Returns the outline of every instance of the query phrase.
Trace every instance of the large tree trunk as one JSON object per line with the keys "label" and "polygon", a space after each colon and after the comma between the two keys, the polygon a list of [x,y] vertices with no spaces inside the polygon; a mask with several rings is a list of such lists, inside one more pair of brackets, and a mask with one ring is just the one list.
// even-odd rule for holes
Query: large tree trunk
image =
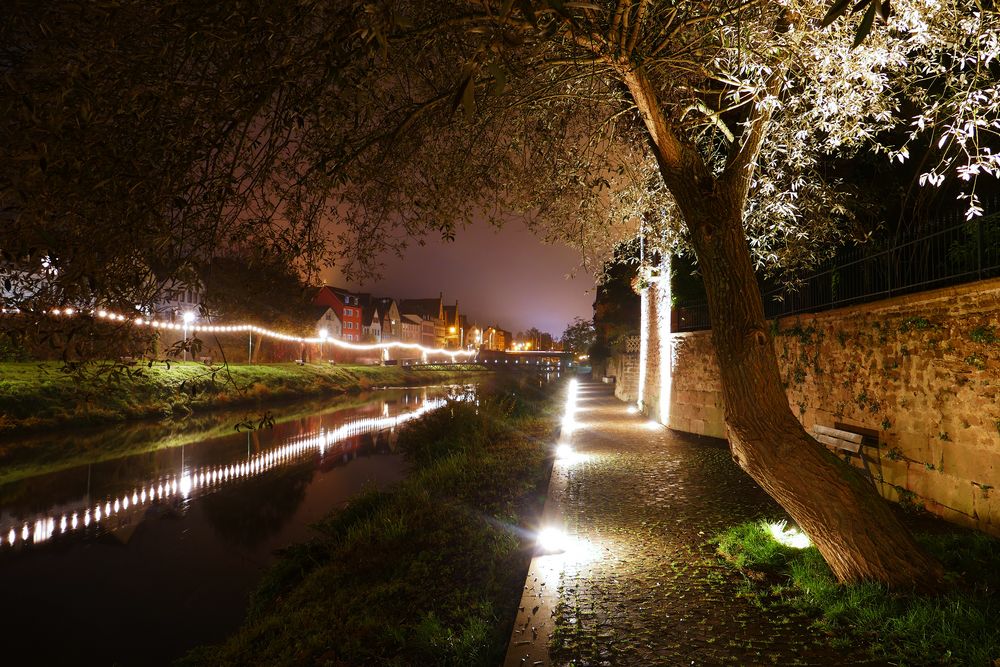
{"label": "large tree trunk", "polygon": [[941,565],[922,550],[871,484],[811,437],[791,412],[764,316],[761,296],[753,270],[742,219],[752,168],[768,123],[767,111],[759,113],[748,126],[741,146],[732,155],[721,178],[713,176],[695,146],[681,142],[659,107],[656,91],[642,69],[626,64],[622,74],[646,127],[664,182],[675,198],[691,234],[708,299],[714,346],[720,367],[728,433],[733,457],[791,516],[815,544],[840,582],[875,580],[897,587],[935,588],[944,574]]}
{"label": "large tree trunk", "polygon": [[713,341],[720,367],[729,439],[733,457],[792,517],[809,536],[840,581],[877,580],[892,586],[934,588],[939,582],[943,571],[939,563],[924,553],[884,500],[856,470],[812,439],[792,413],[781,380],[772,341],[770,337],[742,223],[741,197],[731,192],[699,192],[695,189],[678,197],[691,233],[709,302]]}

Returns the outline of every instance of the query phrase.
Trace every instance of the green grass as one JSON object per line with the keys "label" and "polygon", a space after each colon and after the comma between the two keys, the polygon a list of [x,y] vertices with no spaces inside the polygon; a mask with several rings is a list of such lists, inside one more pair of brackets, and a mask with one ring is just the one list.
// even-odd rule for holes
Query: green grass
{"label": "green grass", "polygon": [[526,397],[524,386],[516,394],[482,399],[479,404],[453,403],[404,428],[399,445],[415,467],[408,478],[390,491],[365,493],[318,525],[322,538],[286,551],[252,597],[249,615],[243,627],[224,644],[194,651],[182,663],[196,665],[270,664],[397,665],[497,665],[503,658],[530,556],[514,526],[523,525],[540,510],[550,460],[544,435],[554,427],[554,416],[540,412],[541,396]]}
{"label": "green grass", "polygon": [[815,547],[798,550],[778,544],[771,536],[764,521],[735,526],[716,538],[719,553],[731,564],[749,576],[744,592],[763,607],[788,605],[817,613],[817,625],[840,641],[859,641],[869,646],[874,656],[902,665],[960,665],[991,667],[1000,656],[1000,541],[980,533],[918,534],[918,541],[943,562],[948,572],[949,587],[939,595],[891,592],[878,583],[839,585]]}
{"label": "green grass", "polygon": [[130,367],[94,364],[72,370],[56,362],[0,362],[0,435],[54,427],[75,426],[184,414],[222,407],[236,407],[309,396],[356,392],[376,386],[397,386],[425,384],[484,371],[484,367],[476,365],[427,367],[416,370],[398,366],[368,366],[309,364],[232,365],[225,369],[213,368],[195,362],[145,365]]}

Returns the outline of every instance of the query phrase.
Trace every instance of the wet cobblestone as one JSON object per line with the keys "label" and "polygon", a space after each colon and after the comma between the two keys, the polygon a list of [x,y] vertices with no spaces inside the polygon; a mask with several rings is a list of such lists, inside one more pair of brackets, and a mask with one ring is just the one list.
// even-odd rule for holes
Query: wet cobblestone
{"label": "wet cobblestone", "polygon": [[582,382],[579,392],[577,422],[572,445],[581,456],[577,461],[555,463],[547,510],[550,520],[562,521],[570,534],[582,537],[593,549],[583,558],[568,552],[560,565],[553,555],[534,559],[526,593],[551,587],[534,618],[526,615],[523,628],[549,625],[551,633],[547,656],[523,650],[509,653],[507,664],[606,665],[832,665],[869,664],[862,651],[834,649],[824,635],[811,627],[811,618],[794,610],[766,612],[739,595],[742,576],[720,563],[707,539],[728,526],[763,517],[782,517],[782,511],[731,459],[724,443],[681,436],[628,412],[605,385]]}

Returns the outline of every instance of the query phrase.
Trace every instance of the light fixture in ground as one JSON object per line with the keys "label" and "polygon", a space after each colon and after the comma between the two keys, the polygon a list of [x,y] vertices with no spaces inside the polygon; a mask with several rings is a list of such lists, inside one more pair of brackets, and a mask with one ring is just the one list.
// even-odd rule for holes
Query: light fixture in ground
{"label": "light fixture in ground", "polygon": [[564,553],[567,549],[570,543],[569,538],[563,530],[553,526],[548,526],[540,529],[536,535],[536,546],[538,551],[543,554],[553,554]]}
{"label": "light fixture in ground", "polygon": [[792,548],[801,549],[807,548],[812,545],[808,536],[796,527],[788,527],[787,522],[783,521],[769,522],[766,524],[769,532],[773,539],[781,544]]}

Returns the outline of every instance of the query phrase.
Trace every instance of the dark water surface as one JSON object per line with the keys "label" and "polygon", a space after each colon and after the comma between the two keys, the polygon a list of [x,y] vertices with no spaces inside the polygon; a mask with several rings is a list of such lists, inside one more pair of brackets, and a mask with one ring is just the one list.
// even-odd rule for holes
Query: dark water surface
{"label": "dark water surface", "polygon": [[196,645],[219,640],[238,626],[246,609],[248,595],[278,549],[310,538],[313,523],[367,487],[383,488],[403,478],[407,467],[395,448],[400,424],[439,405],[454,387],[385,390],[350,398],[350,408],[335,403],[283,406],[277,415],[301,414],[270,429],[234,434],[232,415],[217,415],[188,425],[117,427],[82,435],[59,434],[3,450],[38,451],[36,458],[0,458],[0,603],[7,664],[145,665],[169,663]]}

